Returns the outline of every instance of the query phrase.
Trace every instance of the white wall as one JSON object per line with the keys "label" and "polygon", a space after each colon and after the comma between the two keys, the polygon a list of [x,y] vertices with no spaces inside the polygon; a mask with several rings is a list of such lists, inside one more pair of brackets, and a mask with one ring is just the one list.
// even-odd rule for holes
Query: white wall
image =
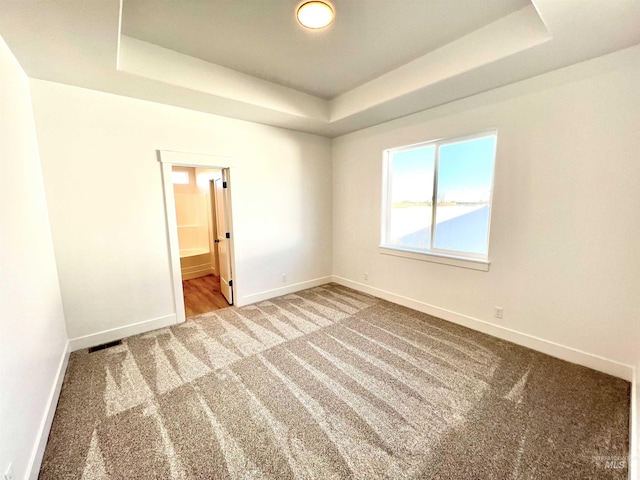
{"label": "white wall", "polygon": [[178,235],[181,257],[184,251],[190,250],[192,255],[196,249],[199,253],[209,250],[209,242],[211,223],[209,191],[202,191],[201,185],[196,185],[196,169],[192,167],[173,167],[173,171],[184,171],[188,173],[190,184],[173,184],[175,203],[176,217],[178,228]]}
{"label": "white wall", "polygon": [[[630,366],[636,364],[638,345],[635,332],[640,294],[640,192],[640,88],[640,46],[611,55],[334,139],[333,146],[333,216],[334,274],[360,288],[375,289],[422,302],[433,311],[454,317],[471,316],[470,323],[490,331],[493,324]],[[387,148],[478,131],[490,127],[499,128],[490,245],[490,272],[484,272],[379,254],[377,250],[380,241],[382,151]],[[493,319],[493,306],[504,306],[504,320]],[[630,368],[622,366],[620,372],[631,372]],[[369,282],[364,281],[364,272],[369,273]]]}
{"label": "white wall", "polygon": [[[235,241],[237,298],[246,304],[253,294],[331,275],[331,181],[330,140],[320,137],[44,81],[32,80],[32,95],[59,275],[69,335],[72,339],[155,319],[170,320],[175,313],[172,290],[160,165],[156,150],[173,150],[235,157],[238,166],[231,170],[232,200]],[[287,284],[281,281],[281,274],[287,274]]]}
{"label": "white wall", "polygon": [[66,359],[67,338],[45,198],[30,96],[28,79],[2,39],[0,38],[0,345],[0,474],[4,474],[11,461],[13,465],[14,480],[26,478],[32,461],[39,465],[43,450],[38,450],[42,431],[45,442],[51,418],[47,416],[50,404],[57,400],[58,374]]}

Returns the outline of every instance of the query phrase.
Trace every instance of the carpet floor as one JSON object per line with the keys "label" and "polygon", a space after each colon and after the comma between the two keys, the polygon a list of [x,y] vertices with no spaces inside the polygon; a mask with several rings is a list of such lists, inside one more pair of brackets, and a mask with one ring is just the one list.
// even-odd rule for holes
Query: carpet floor
{"label": "carpet floor", "polygon": [[630,384],[622,380],[554,358],[334,284],[330,284],[241,308],[225,308],[179,325],[124,339],[121,345],[94,352],[80,351],[71,355],[40,473],[40,480],[168,479],[554,479],[627,478]]}

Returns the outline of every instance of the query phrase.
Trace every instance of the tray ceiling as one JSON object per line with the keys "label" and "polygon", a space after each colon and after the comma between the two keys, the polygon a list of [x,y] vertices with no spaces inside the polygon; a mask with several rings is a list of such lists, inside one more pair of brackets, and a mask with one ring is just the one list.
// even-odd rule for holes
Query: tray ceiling
{"label": "tray ceiling", "polygon": [[640,0],[561,0],[371,0],[334,0],[338,17],[325,32],[306,31],[295,23],[293,15],[297,0],[231,0],[72,0],[44,2],[40,0],[0,0],[0,33],[30,77],[333,137],[515,82],[640,43]]}

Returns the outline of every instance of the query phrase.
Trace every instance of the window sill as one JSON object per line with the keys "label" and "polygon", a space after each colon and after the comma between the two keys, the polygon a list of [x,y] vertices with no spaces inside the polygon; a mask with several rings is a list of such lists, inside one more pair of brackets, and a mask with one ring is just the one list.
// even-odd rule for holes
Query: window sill
{"label": "window sill", "polygon": [[417,260],[442,264],[481,271],[488,271],[490,263],[488,260],[478,259],[464,258],[440,254],[428,252],[406,250],[385,246],[379,246],[379,254],[397,256]]}

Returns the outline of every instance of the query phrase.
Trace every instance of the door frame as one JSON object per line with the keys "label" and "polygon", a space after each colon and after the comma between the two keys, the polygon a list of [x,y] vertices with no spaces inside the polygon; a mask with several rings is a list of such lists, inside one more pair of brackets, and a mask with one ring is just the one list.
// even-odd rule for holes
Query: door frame
{"label": "door frame", "polygon": [[[208,154],[163,150],[157,150],[158,160],[161,164],[163,191],[165,210],[165,215],[170,261],[170,270],[176,318],[176,324],[186,322],[186,317],[182,284],[176,212],[175,199],[171,174],[173,166],[181,166],[203,168],[229,169],[229,175],[238,165],[233,157]],[[229,207],[229,221],[231,233],[231,237],[229,245],[233,284],[232,288],[234,299],[238,298],[237,291],[237,286],[239,282],[235,260],[234,230],[231,201]]]}

